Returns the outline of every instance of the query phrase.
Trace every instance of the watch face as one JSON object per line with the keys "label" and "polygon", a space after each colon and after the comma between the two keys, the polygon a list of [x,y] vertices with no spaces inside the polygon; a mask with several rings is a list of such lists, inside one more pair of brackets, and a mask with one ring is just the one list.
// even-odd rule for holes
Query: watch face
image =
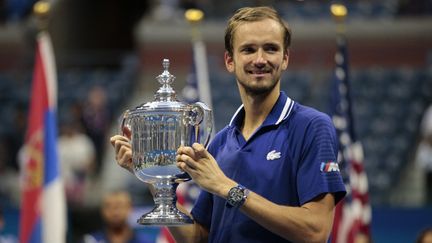
{"label": "watch face", "polygon": [[242,200],[243,198],[243,191],[237,188],[235,188],[237,189],[233,191],[233,195],[232,196],[233,200],[237,202]]}
{"label": "watch face", "polygon": [[241,203],[244,199],[244,192],[241,188],[235,187],[230,190],[229,195],[228,201],[232,206],[236,206]]}

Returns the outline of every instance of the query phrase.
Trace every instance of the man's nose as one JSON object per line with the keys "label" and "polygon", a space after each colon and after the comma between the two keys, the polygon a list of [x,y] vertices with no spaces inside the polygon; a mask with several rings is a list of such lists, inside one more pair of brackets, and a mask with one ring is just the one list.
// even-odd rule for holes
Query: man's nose
{"label": "man's nose", "polygon": [[265,65],[267,61],[266,59],[265,52],[261,49],[259,49],[256,53],[256,54],[254,62],[255,65]]}

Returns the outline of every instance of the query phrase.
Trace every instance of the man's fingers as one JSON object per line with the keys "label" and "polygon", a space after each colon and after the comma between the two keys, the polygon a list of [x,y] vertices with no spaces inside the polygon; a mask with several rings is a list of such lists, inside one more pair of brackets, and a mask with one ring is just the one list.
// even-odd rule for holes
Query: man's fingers
{"label": "man's fingers", "polygon": [[183,162],[177,162],[177,167],[182,171],[187,173],[188,174],[193,178],[196,174],[197,170],[194,168],[189,166],[187,163]]}
{"label": "man's fingers", "polygon": [[119,146],[118,145],[119,149],[117,153],[118,158],[121,158],[125,156],[125,155],[129,155],[127,156],[132,157],[132,154],[131,149],[126,146]]}
{"label": "man's fingers", "polygon": [[183,154],[184,155],[180,155],[179,162],[183,162],[188,166],[192,168],[195,168],[196,167],[196,163],[190,156]]}
{"label": "man's fingers", "polygon": [[116,145],[114,144],[118,141],[121,141],[129,143],[129,139],[123,136],[119,135],[115,135],[110,138],[110,143],[114,146]]}
{"label": "man's fingers", "polygon": [[177,150],[177,154],[180,155],[185,154],[193,158],[194,156],[195,158],[195,151],[190,147],[182,146]]}
{"label": "man's fingers", "polygon": [[130,150],[126,150],[122,153],[120,153],[120,155],[117,161],[120,166],[127,169],[132,172],[133,172],[133,165],[132,158],[132,154]]}
{"label": "man's fingers", "polygon": [[200,158],[207,158],[208,156],[208,152],[203,145],[198,143],[194,143],[192,146],[192,148],[194,152],[194,154]]}
{"label": "man's fingers", "polygon": [[176,156],[177,166],[182,170],[187,172],[191,169],[195,170],[196,168],[197,170],[197,163],[193,158],[186,154],[180,154]]}
{"label": "man's fingers", "polygon": [[113,146],[115,150],[116,158],[118,164],[122,167],[127,169],[132,172],[133,171],[132,156],[132,152],[131,145],[126,137],[120,135],[116,135],[112,137],[111,136],[110,141]]}
{"label": "man's fingers", "polygon": [[121,149],[131,150],[131,144],[130,146],[129,142],[118,140],[116,140],[114,146],[116,155],[117,154],[119,153]]}
{"label": "man's fingers", "polygon": [[187,164],[183,162],[177,162],[177,166],[181,171],[186,172],[187,172],[188,168],[187,169]]}

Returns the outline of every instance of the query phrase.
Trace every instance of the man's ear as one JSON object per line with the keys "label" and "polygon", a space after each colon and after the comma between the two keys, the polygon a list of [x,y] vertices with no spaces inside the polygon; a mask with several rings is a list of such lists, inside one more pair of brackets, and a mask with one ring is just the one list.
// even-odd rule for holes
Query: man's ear
{"label": "man's ear", "polygon": [[233,57],[227,52],[229,51],[225,51],[224,55],[224,59],[226,68],[230,73],[234,72],[234,64]]}
{"label": "man's ear", "polygon": [[289,49],[287,49],[284,55],[283,60],[282,66],[282,70],[286,70],[288,66],[289,62]]}

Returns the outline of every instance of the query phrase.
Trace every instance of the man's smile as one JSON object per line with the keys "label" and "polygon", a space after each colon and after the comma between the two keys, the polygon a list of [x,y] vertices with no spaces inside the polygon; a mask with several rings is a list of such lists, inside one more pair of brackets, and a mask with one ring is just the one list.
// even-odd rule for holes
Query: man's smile
{"label": "man's smile", "polygon": [[270,74],[271,72],[271,70],[269,69],[249,69],[251,70],[247,70],[245,71],[249,74],[258,75]]}

